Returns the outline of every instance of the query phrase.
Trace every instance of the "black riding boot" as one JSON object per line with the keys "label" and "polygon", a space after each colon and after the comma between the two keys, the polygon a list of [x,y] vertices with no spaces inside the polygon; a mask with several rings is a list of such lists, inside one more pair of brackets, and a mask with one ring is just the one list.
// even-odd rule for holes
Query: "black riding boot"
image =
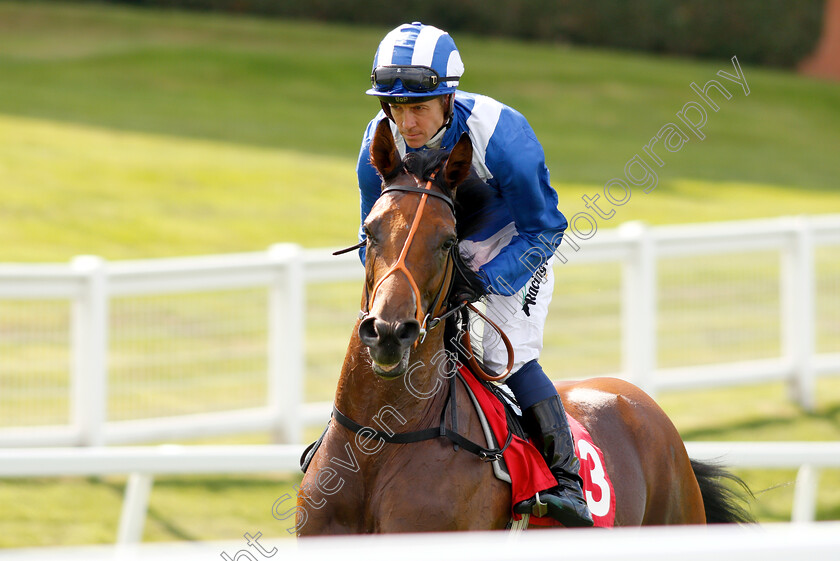
{"label": "black riding boot", "polygon": [[557,480],[558,485],[538,494],[539,502],[536,497],[519,503],[514,507],[514,511],[520,514],[532,514],[536,516],[543,516],[547,514],[567,527],[588,527],[594,524],[582,490],[582,481],[579,475],[579,461],[575,453],[572,436],[561,399],[556,395],[537,403],[524,411],[524,417],[536,445],[545,459],[551,472]]}

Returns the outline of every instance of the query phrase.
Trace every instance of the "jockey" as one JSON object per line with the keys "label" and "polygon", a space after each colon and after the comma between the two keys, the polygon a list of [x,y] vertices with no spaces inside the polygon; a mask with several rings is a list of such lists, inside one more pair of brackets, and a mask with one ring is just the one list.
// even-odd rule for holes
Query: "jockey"
{"label": "jockey", "polygon": [[[547,504],[548,514],[567,526],[591,526],[593,522],[582,491],[579,466],[564,408],[555,388],[538,362],[547,312],[553,289],[552,258],[568,222],[557,208],[559,198],[549,181],[543,150],[528,122],[519,112],[491,98],[456,90],[465,69],[452,37],[436,27],[416,22],[399,26],[384,37],[373,60],[372,87],[366,93],[379,99],[382,109],[368,125],[362,143],[357,169],[361,200],[361,219],[363,224],[380,193],[381,180],[370,161],[370,145],[378,122],[388,118],[401,158],[406,152],[428,149],[451,149],[464,131],[468,132],[474,147],[473,166],[480,177],[494,189],[496,195],[481,211],[488,217],[480,231],[459,242],[459,250],[484,282],[487,316],[503,328],[516,351],[513,371],[505,380],[523,410],[526,423],[558,484],[539,494],[540,506],[535,497],[514,506],[515,512],[540,514]],[[483,338],[483,363],[493,371],[501,371],[508,362],[503,344]],[[360,253],[364,263],[365,255],[363,246]],[[360,242],[365,240],[360,228]]]}

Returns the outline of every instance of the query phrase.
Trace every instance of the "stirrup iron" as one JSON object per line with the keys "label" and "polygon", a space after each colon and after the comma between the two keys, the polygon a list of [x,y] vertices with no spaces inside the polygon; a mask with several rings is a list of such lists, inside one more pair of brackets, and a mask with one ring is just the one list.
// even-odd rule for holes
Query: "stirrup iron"
{"label": "stirrup iron", "polygon": [[535,503],[532,508],[532,515],[538,517],[545,517],[548,513],[548,504],[541,501],[539,492],[536,492],[535,497]]}

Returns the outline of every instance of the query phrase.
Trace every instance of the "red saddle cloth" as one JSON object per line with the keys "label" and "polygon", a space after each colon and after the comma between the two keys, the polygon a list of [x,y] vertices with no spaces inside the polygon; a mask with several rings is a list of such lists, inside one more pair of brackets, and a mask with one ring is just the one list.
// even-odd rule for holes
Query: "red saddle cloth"
{"label": "red saddle cloth", "polygon": [[[587,431],[577,420],[567,414],[577,453],[581,464],[580,475],[584,483],[584,493],[596,527],[613,527],[615,518],[615,496],[612,484],[605,468],[604,456]],[[513,435],[512,441],[502,455],[511,478],[512,505],[531,498],[538,492],[545,490],[557,484],[540,453],[531,442]],[[497,441],[503,443],[507,440],[508,430],[504,407],[497,397],[481,384],[467,368],[462,366],[461,373],[475,395],[486,416]],[[559,522],[547,517],[532,517],[529,524],[544,526],[562,526]],[[513,519],[518,520],[522,517],[512,512]]]}

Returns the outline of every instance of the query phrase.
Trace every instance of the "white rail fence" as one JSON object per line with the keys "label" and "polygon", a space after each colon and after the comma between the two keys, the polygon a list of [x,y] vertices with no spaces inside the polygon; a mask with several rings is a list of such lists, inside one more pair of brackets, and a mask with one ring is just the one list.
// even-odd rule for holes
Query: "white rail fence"
{"label": "white rail fence", "polygon": [[[163,441],[237,432],[272,430],[277,442],[300,443],[303,429],[326,422],[330,402],[304,398],[308,382],[307,348],[316,354],[324,341],[306,340],[307,323],[312,320],[307,295],[357,302],[360,289],[345,297],[321,292],[321,285],[343,281],[360,282],[363,271],[354,254],[333,258],[327,250],[314,251],[283,243],[260,253],[110,263],[88,255],[60,265],[0,264],[0,418],[0,446],[79,446]],[[620,341],[616,368],[602,373],[626,378],[653,394],[658,390],[782,380],[789,382],[792,394],[806,409],[814,406],[816,377],[840,374],[840,214],[685,226],[649,227],[636,223],[598,232],[589,239],[575,238],[572,230],[558,253],[558,267],[573,267],[563,273],[599,264],[616,265],[616,336],[590,337]],[[134,334],[124,325],[123,299],[134,298],[139,315],[148,308],[142,299],[172,297],[147,321],[164,345],[170,337],[167,320],[182,313],[180,301],[199,292],[209,296],[194,305],[211,321],[227,322],[204,348],[154,354],[152,367],[167,379],[146,392],[154,403],[184,402],[209,380],[244,380],[235,388],[219,390],[221,404],[210,409],[194,404],[187,414],[136,413],[120,417],[116,399],[135,399],[150,355],[141,341],[128,352],[119,346]],[[776,333],[768,350],[692,364],[680,362],[681,342],[669,360],[662,359],[672,329],[663,316],[680,319],[682,302],[691,300],[696,311],[735,322],[722,337],[710,328],[701,334],[710,346],[723,345],[756,326]],[[742,329],[723,303],[715,307],[715,294],[691,295],[693,283],[698,279],[710,286],[718,282],[704,259],[739,261],[749,251],[770,257],[771,266],[762,265],[741,282],[747,292],[734,295],[735,301],[749,299],[752,283],[766,287],[765,300],[755,303]],[[43,403],[64,399],[67,411],[50,422],[16,422],[1,413],[33,384],[44,389]],[[214,292],[242,289],[265,294],[251,303],[259,328],[237,326],[239,308],[221,308]],[[65,306],[67,320],[44,335],[36,324],[32,341],[18,342],[20,326]],[[667,276],[687,267],[695,267],[677,291],[663,291],[664,264],[668,264]],[[351,326],[353,316],[328,310],[320,321]],[[238,406],[233,393],[251,388],[257,404]],[[12,315],[3,313],[4,306],[24,305],[46,301],[43,313],[26,307]],[[31,370],[46,356],[52,357],[54,373],[35,375]],[[206,324],[184,323],[188,335],[209,329]],[[338,359],[325,367],[337,373],[343,350],[337,348]],[[243,361],[228,366],[224,357],[241,355]],[[696,337],[694,325],[683,320],[685,332]],[[554,300],[573,300],[558,288]],[[179,367],[205,354],[205,362]],[[583,310],[574,321],[583,321],[591,310]],[[142,365],[134,369],[124,367],[133,360]],[[674,309],[662,310],[664,300]]]}
{"label": "white rail fence", "polygon": [[835,561],[840,543],[840,522],[799,525],[775,525],[758,529],[727,526],[620,528],[597,533],[597,539],[589,529],[562,529],[523,533],[513,538],[501,533],[456,533],[431,535],[369,536],[322,538],[313,541],[290,543],[286,540],[277,547],[281,559],[292,561],[307,561],[311,559],[326,559],[338,556],[347,561],[388,561],[397,557],[402,561],[424,561],[431,559],[466,561],[519,561],[523,559],[543,559],[547,561],[563,561],[569,559],[585,559],[589,561],[709,561],[738,561],[760,559],[764,561],[786,561],[801,556],[811,561]]}
{"label": "white rail fence", "polygon": [[548,561],[584,558],[588,561],[709,561],[742,561],[746,560],[779,561],[802,558],[811,561],[836,561],[840,542],[840,522],[820,522],[808,524],[769,524],[757,528],[725,525],[707,526],[655,526],[639,528],[618,528],[603,532],[586,529],[550,529],[511,536],[502,532],[341,536],[300,540],[282,539],[272,540],[260,534],[235,541],[154,543],[17,549],[4,551],[1,557],[6,561],[204,561],[210,559],[281,559],[285,561],[304,561],[339,558],[345,561],[425,561],[432,559],[463,561],[517,561],[536,558]]}
{"label": "white rail fence", "polygon": [[466,561],[517,561],[536,558],[548,561],[584,558],[588,561],[709,561],[742,561],[746,560],[779,561],[801,558],[810,561],[836,561],[840,542],[840,522],[821,522],[810,524],[776,524],[753,528],[722,526],[619,528],[606,532],[597,532],[587,529],[559,529],[524,533],[513,538],[499,532],[334,537],[306,540],[272,540],[262,537],[250,547],[242,537],[239,541],[191,543],[157,543],[130,545],[24,549],[3,552],[3,561],[202,561],[219,558],[223,552],[231,559],[281,559],[285,561],[304,561],[339,558],[345,561],[424,561],[431,559]]}
{"label": "white rail fence", "polygon": [[[194,446],[165,445],[134,447],[46,448],[0,449],[0,478],[21,477],[130,475],[125,491],[122,511],[116,543],[136,543],[141,541],[154,475],[225,473],[294,472],[299,470],[298,463],[303,447],[296,445],[274,445]],[[811,522],[815,520],[819,474],[821,468],[840,468],[840,442],[688,442],[686,448],[693,459],[720,462],[728,467],[775,468],[798,468],[792,510],[792,522]]]}

